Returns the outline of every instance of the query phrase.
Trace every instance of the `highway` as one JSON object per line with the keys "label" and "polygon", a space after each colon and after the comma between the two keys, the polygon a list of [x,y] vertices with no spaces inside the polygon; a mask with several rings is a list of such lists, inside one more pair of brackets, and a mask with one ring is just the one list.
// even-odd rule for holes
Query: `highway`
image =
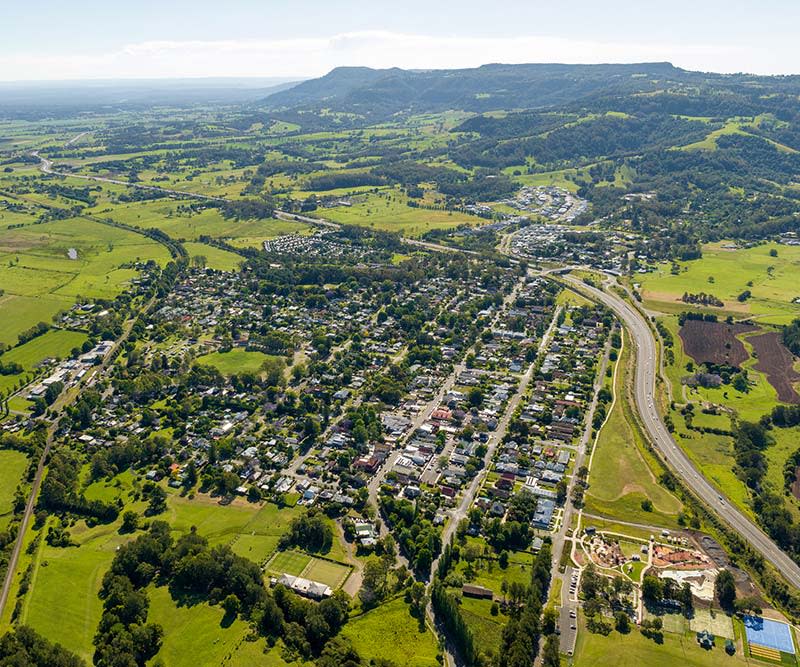
{"label": "highway", "polygon": [[[39,154],[39,150],[31,152],[31,155],[40,161],[39,169],[44,174],[73,178],[84,180],[130,187],[150,191],[162,192],[171,195],[217,202],[236,201],[238,200],[173,189],[99,176],[55,170],[53,161]],[[301,222],[312,225],[336,229],[340,229],[342,225],[323,218],[315,218],[279,210],[275,210],[274,217],[283,220]],[[435,251],[478,255],[475,251],[460,249],[421,240],[402,237],[401,242]],[[77,141],[89,132],[83,132],[67,142],[67,146]]]}
{"label": "highway", "polygon": [[683,482],[687,487],[707,504],[709,508],[721,518],[781,573],[788,582],[795,587],[800,588],[800,567],[784,552],[751,520],[705,478],[674,439],[662,421],[655,404],[655,380],[659,362],[654,337],[645,318],[638,310],[616,295],[586,284],[574,277],[567,274],[561,277],[582,292],[611,308],[624,323],[636,346],[635,402],[645,428],[652,442],[670,468]]}

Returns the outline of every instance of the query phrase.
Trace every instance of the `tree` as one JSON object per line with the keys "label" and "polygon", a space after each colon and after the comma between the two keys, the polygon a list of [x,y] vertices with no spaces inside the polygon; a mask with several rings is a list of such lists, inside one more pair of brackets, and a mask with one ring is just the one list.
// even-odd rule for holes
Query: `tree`
{"label": "tree", "polygon": [[484,400],[484,395],[480,388],[474,387],[469,391],[468,398],[470,405],[477,408],[481,406]]}
{"label": "tree", "polygon": [[265,384],[269,387],[280,387],[286,385],[285,371],[286,363],[282,357],[267,357],[260,368],[265,375]]}
{"label": "tree", "polygon": [[166,510],[166,500],[167,494],[161,487],[155,484],[151,484],[147,490],[146,488],[146,494],[149,499],[148,506],[145,513],[149,516],[156,515],[162,513]]}
{"label": "tree", "polygon": [[58,644],[52,644],[29,627],[21,626],[0,637],[0,665],[12,667],[85,667],[84,661]]}
{"label": "tree", "polygon": [[122,524],[120,528],[120,532],[125,533],[131,533],[137,531],[139,524],[139,515],[134,510],[126,510],[122,516]]}
{"label": "tree", "polygon": [[614,614],[615,622],[615,629],[622,634],[626,634],[630,632],[630,619],[627,613],[623,611],[619,611]]}
{"label": "tree", "polygon": [[736,589],[734,577],[728,570],[722,570],[718,575],[715,581],[715,594],[721,607],[726,610],[732,610],[736,599]]}
{"label": "tree", "polygon": [[428,598],[425,584],[417,581],[413,583],[409,591],[412,615],[424,622],[425,610],[428,602]]}
{"label": "tree", "polygon": [[542,667],[560,667],[561,662],[560,657],[559,641],[558,636],[554,634],[550,634],[546,639],[542,655]]}
{"label": "tree", "polygon": [[378,603],[386,595],[388,570],[385,563],[382,558],[372,557],[365,562],[363,573],[362,586],[359,592],[359,597],[365,607],[370,607]]}
{"label": "tree", "polygon": [[233,618],[237,616],[241,607],[240,599],[234,594],[232,593],[225,597],[222,603],[222,608],[224,609],[226,616]]}
{"label": "tree", "polygon": [[182,484],[185,490],[191,490],[197,483],[197,471],[196,466],[194,460],[190,460],[187,465],[185,469],[184,476]]}
{"label": "tree", "polygon": [[507,550],[502,550],[499,555],[498,561],[499,565],[502,569],[506,569],[509,564],[509,554]]}
{"label": "tree", "polygon": [[642,585],[642,595],[644,599],[650,602],[660,602],[663,597],[663,583],[655,576],[648,575],[644,577]]}

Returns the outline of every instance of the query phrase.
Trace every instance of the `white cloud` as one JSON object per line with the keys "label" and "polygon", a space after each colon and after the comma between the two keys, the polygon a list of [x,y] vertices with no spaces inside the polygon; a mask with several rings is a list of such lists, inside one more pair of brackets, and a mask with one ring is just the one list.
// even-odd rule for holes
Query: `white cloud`
{"label": "white cloud", "polygon": [[441,37],[380,31],[341,33],[325,38],[271,40],[151,41],[133,44],[103,54],[49,54],[42,52],[0,55],[0,80],[33,80],[119,78],[215,77],[228,76],[295,77],[318,76],[339,65],[362,65],[374,67],[431,68],[455,68],[476,66],[490,62],[552,62],[575,63],[667,61],[686,68],[720,72],[749,71],[763,73],[786,73],[786,68],[799,65],[778,53],[766,53],[743,46],[722,46],[637,42],[603,42],[544,36],[523,36],[512,38],[494,38],[449,36]]}

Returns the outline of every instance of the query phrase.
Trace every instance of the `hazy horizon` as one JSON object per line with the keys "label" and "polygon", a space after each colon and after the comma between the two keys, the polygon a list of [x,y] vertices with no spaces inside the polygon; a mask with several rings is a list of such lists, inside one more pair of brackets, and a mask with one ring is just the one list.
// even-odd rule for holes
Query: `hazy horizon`
{"label": "hazy horizon", "polygon": [[795,46],[794,28],[800,21],[800,4],[782,0],[766,0],[756,9],[743,2],[677,0],[669,6],[637,6],[632,12],[630,3],[614,0],[599,5],[582,0],[565,7],[543,2],[514,0],[491,6],[470,0],[433,4],[415,0],[404,2],[401,10],[384,0],[368,3],[346,0],[333,4],[317,0],[258,2],[254,0],[232,0],[223,10],[209,0],[177,0],[167,5],[151,0],[143,0],[134,6],[111,6],[98,0],[86,0],[67,6],[54,0],[45,0],[34,5],[18,3],[4,9],[6,24],[13,27],[0,46],[0,82],[274,77],[295,80],[317,77],[338,66],[400,67],[406,69],[451,69],[472,67],[489,62],[582,64],[668,61],[684,69],[724,73],[781,74],[800,73],[800,51]]}

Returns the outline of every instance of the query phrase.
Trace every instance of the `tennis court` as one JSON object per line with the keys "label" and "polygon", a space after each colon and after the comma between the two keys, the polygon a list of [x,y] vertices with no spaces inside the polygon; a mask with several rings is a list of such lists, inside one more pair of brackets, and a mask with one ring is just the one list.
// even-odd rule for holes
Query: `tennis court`
{"label": "tennis court", "polygon": [[795,649],[790,628],[787,624],[767,619],[747,615],[743,618],[748,643],[771,648],[784,653],[795,655]]}

